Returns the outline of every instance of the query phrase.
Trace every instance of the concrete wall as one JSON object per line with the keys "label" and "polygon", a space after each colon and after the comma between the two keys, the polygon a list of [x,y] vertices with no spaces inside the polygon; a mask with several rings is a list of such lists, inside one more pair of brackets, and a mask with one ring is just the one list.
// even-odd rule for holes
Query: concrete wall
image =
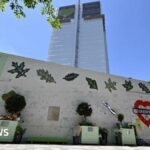
{"label": "concrete wall", "polygon": [[[93,111],[92,116],[87,119],[99,126],[104,127],[109,129],[109,143],[113,143],[113,137],[112,130],[115,125],[117,121],[116,117],[105,107],[103,103],[108,103],[112,109],[119,113],[123,113],[125,116],[125,122],[130,122],[134,123],[137,127],[138,135],[142,138],[149,140],[150,138],[150,130],[148,127],[150,123],[149,115],[136,116],[138,114],[134,114],[132,110],[138,99],[144,101],[137,107],[143,108],[150,109],[150,96],[148,88],[150,88],[150,84],[146,82],[110,75],[102,73],[94,72],[86,70],[78,69],[61,65],[34,60],[26,58],[13,56],[0,53],[0,95],[11,90],[17,91],[16,92],[25,96],[27,104],[25,108],[22,113],[25,121],[22,125],[27,128],[27,131],[24,138],[34,136],[41,137],[64,137],[72,139],[73,133],[73,128],[78,125],[82,118],[76,113],[76,109],[79,103],[83,102],[87,102],[92,105]],[[48,120],[48,108],[50,107],[54,108],[54,105],[59,113],[60,110],[60,114],[53,114],[55,118],[59,117],[58,121]],[[70,73],[74,73],[79,74],[74,80],[70,81],[65,80],[64,77]],[[38,69],[43,69],[48,71],[49,75],[45,76],[47,80],[41,80],[40,71],[42,71]],[[4,102],[0,97],[0,112],[1,114],[5,112],[4,107]],[[95,80],[97,84],[91,84],[91,89],[86,79],[87,77]],[[123,85],[126,81],[131,81],[132,86],[126,86],[130,89],[127,92],[126,89]],[[147,88],[142,90],[139,85],[139,83],[143,83]],[[21,68],[19,70],[17,66],[25,66]],[[15,73],[11,73],[13,69],[15,69]],[[15,65],[11,66],[13,61]],[[108,84],[110,80],[112,83]]]}

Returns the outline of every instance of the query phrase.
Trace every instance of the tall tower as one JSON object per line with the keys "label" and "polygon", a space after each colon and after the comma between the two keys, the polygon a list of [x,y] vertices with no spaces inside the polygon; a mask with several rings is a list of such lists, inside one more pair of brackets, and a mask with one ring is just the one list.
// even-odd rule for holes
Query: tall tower
{"label": "tall tower", "polygon": [[54,62],[60,64],[68,65],[80,68],[96,71],[107,73],[109,73],[108,61],[108,57],[106,43],[105,22],[103,13],[102,15],[101,12],[101,8],[100,3],[99,1],[80,4],[80,0],[79,0],[78,4],[61,7],[59,8],[58,15],[62,24],[62,26],[60,30],[56,31],[54,30],[52,34],[50,47],[49,50],[49,61]]}

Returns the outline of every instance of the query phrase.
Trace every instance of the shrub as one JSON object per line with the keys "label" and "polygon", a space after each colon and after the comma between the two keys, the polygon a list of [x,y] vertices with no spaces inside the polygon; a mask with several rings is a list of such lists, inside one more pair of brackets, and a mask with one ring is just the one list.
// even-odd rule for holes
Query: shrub
{"label": "shrub", "polygon": [[10,98],[14,95],[16,95],[15,90],[14,92],[13,90],[9,92],[2,95],[2,99],[5,101],[9,98]]}
{"label": "shrub", "polygon": [[79,115],[84,117],[84,121],[86,122],[86,117],[91,116],[92,112],[92,108],[89,106],[92,106],[87,103],[83,102],[84,103],[79,104],[76,111]]}
{"label": "shrub", "polygon": [[118,114],[118,116],[117,117],[119,122],[122,123],[123,119],[124,119],[124,115],[122,114]]}
{"label": "shrub", "polygon": [[5,100],[5,109],[10,113],[15,113],[19,112],[26,106],[26,102],[24,96],[17,94],[15,94],[10,97],[6,99],[8,100]]}

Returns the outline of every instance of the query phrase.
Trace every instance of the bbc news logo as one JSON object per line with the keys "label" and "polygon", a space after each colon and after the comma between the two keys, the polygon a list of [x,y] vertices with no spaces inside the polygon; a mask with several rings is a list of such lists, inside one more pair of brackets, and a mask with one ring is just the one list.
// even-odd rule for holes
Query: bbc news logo
{"label": "bbc news logo", "polygon": [[9,136],[9,132],[8,129],[0,129],[0,136],[7,136],[5,137]]}

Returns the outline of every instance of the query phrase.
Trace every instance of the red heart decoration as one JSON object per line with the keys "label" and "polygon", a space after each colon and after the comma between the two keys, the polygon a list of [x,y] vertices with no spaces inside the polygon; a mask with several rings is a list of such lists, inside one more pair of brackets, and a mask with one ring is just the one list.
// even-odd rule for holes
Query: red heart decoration
{"label": "red heart decoration", "polygon": [[[150,102],[147,101],[137,100],[134,105],[134,108],[137,108],[138,110],[139,106],[141,106],[145,107],[150,106]],[[142,114],[137,114],[137,115],[140,119],[145,125],[150,126],[150,119],[146,119]]]}

